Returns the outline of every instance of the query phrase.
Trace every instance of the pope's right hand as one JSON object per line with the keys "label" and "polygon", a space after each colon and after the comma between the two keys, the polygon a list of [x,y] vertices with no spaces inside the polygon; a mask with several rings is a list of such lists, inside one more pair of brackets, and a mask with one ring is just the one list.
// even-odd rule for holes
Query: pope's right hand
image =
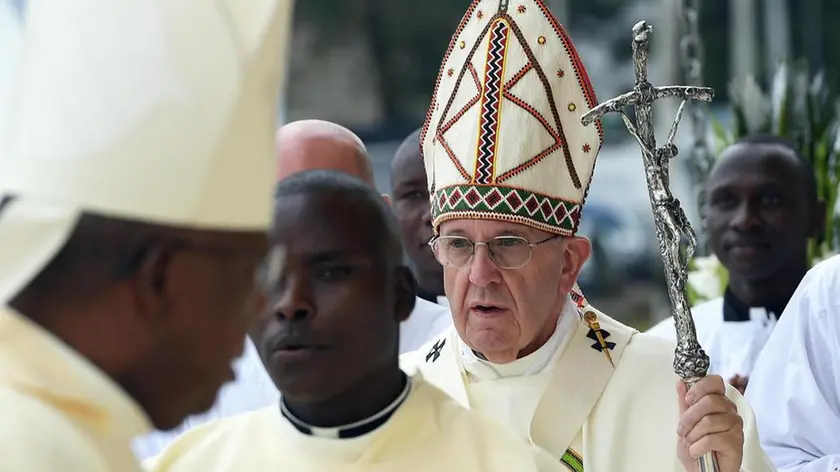
{"label": "pope's right hand", "polygon": [[739,472],[743,457],[744,436],[743,431],[743,421],[737,410],[737,406],[725,395],[726,391],[722,376],[712,375],[703,378],[689,390],[683,382],[679,380],[677,388],[680,416],[678,431],[678,457],[687,471],[694,472],[699,470],[699,458],[708,453],[716,453],[720,472]]}

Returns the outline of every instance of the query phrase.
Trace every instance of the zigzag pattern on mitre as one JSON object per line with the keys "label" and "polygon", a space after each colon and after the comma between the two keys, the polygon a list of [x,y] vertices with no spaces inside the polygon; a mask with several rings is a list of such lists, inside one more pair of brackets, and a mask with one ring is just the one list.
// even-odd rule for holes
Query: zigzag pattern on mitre
{"label": "zigzag pattern on mitre", "polygon": [[507,51],[506,47],[510,28],[506,21],[498,20],[490,25],[493,29],[491,34],[485,73],[485,91],[483,95],[479,139],[474,180],[481,184],[490,184],[493,177],[494,169],[495,152],[498,136],[497,131],[502,98],[502,86],[505,55]]}

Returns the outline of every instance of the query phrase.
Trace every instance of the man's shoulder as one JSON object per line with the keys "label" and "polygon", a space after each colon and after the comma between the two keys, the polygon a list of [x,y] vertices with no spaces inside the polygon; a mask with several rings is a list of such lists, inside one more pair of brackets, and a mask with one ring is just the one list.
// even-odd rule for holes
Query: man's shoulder
{"label": "man's shoulder", "polygon": [[259,410],[205,423],[188,430],[176,438],[158,455],[148,459],[143,462],[144,469],[151,471],[164,471],[195,470],[195,466],[201,463],[211,463],[217,458],[226,457],[239,448],[245,447],[248,437],[257,438],[264,436],[262,430],[270,413],[271,408],[264,408]]}
{"label": "man's shoulder", "polygon": [[38,399],[0,385],[0,470],[25,470],[29,472],[44,472],[54,470],[75,470],[106,471],[107,466],[92,442],[74,422],[55,407]]}

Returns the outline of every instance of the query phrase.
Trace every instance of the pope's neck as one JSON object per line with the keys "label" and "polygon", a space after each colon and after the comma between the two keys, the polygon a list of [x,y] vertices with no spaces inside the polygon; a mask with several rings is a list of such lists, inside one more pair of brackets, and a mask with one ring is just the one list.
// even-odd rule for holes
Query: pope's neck
{"label": "pope's neck", "polygon": [[770,277],[758,279],[750,279],[740,278],[732,274],[729,281],[728,288],[736,299],[748,306],[757,307],[785,306],[792,296],[808,269],[807,263],[804,259],[782,268]]}
{"label": "pope's neck", "polygon": [[464,369],[470,375],[471,381],[485,381],[506,378],[528,376],[538,374],[546,368],[563,348],[568,339],[568,335],[575,330],[576,320],[580,319],[573,304],[567,304],[564,308],[562,314],[557,318],[552,331],[544,342],[539,343],[536,349],[510,362],[498,363],[477,353],[461,340],[459,340],[461,355]]}
{"label": "pope's neck", "polygon": [[362,421],[375,415],[393,403],[401,394],[405,386],[406,376],[399,368],[398,361],[368,375],[343,392],[321,402],[310,402],[300,401],[284,396],[283,401],[287,409],[299,420],[315,427],[332,428],[350,424]]}

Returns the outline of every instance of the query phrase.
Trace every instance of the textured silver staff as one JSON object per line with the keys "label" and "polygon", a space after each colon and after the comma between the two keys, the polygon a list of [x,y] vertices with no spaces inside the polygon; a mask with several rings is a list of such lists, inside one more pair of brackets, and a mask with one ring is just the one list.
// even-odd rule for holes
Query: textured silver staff
{"label": "textured silver staff", "polygon": [[[633,58],[636,81],[634,90],[600,104],[584,115],[581,120],[584,125],[589,125],[597,119],[610,112],[620,113],[627,129],[641,146],[649,195],[673,313],[677,337],[674,365],[675,372],[690,387],[706,375],[710,360],[697,341],[696,330],[691,316],[686,287],[688,263],[696,247],[696,235],[679,203],[670,190],[669,163],[679,153],[673,143],[686,101],[693,100],[712,101],[714,90],[708,87],[680,86],[653,87],[647,80],[647,63],[652,27],[642,20],[633,27]],[[673,123],[666,144],[657,148],[652,117],[652,106],[655,101],[664,98],[681,98],[682,102]],[[704,472],[719,471],[717,461],[713,454],[709,454],[700,459],[700,470]],[[622,109],[633,105],[635,112],[635,124]],[[684,237],[687,241],[685,256],[681,257],[681,242]]]}

